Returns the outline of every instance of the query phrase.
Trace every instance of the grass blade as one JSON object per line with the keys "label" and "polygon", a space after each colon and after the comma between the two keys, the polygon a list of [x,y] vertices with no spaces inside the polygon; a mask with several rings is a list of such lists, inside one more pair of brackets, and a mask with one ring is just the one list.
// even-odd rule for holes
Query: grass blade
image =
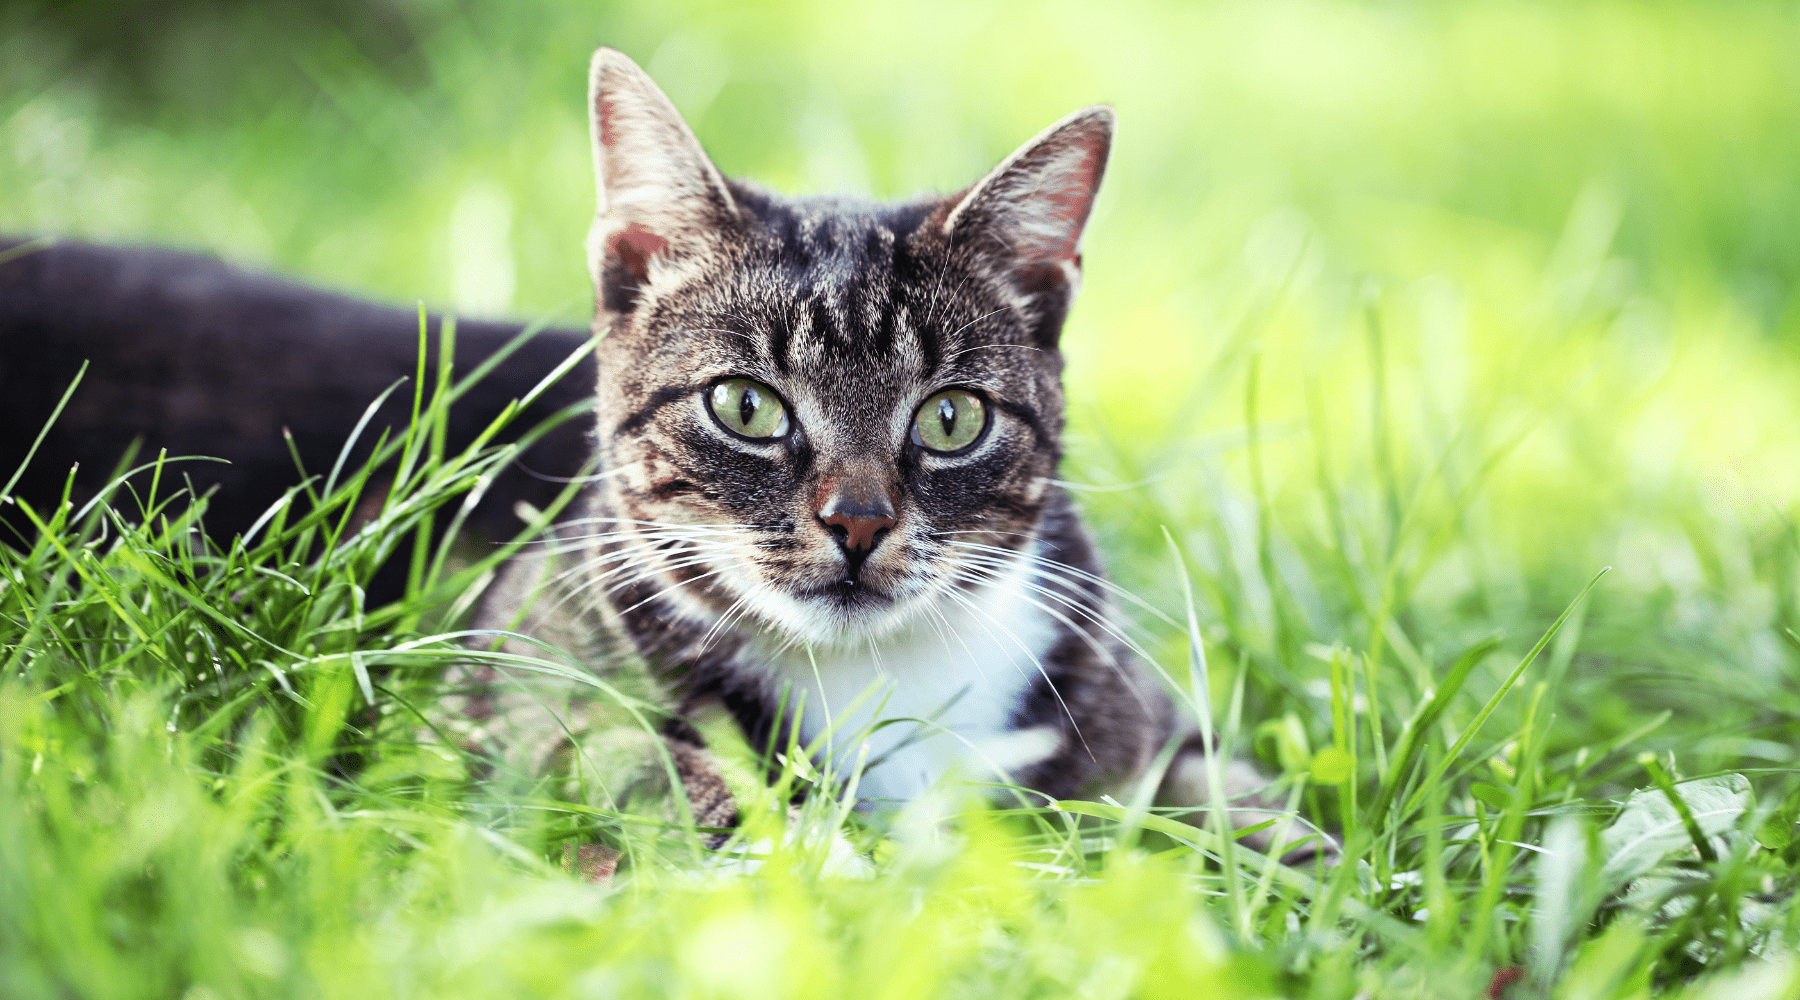
{"label": "grass blade", "polygon": [[1440,780],[1448,769],[1478,732],[1526,670],[1554,637],[1563,624],[1604,576],[1611,571],[1611,567],[1605,567],[1596,574],[1559,616],[1546,632],[1508,676],[1454,743],[1437,765],[1432,768],[1419,790],[1414,792],[1405,805],[1403,813],[1410,814],[1416,809],[1426,790]]}

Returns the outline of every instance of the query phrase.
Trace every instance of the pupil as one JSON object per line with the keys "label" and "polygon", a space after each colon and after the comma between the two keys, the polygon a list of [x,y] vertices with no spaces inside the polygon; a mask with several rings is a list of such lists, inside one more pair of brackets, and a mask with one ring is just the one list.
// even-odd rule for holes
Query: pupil
{"label": "pupil", "polygon": [[939,401],[938,410],[938,416],[944,437],[948,439],[952,439],[957,417],[957,411],[954,403],[947,398]]}
{"label": "pupil", "polygon": [[743,426],[748,427],[760,404],[759,394],[755,388],[746,386],[740,401],[739,407],[740,421]]}

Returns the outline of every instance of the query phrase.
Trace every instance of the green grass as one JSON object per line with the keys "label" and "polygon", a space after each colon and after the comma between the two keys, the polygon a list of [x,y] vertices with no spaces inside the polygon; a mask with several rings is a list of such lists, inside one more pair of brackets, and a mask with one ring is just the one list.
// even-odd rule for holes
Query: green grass
{"label": "green grass", "polygon": [[[579,241],[592,206],[581,98],[586,53],[618,44],[662,78],[725,170],[788,190],[956,188],[1071,107],[1110,99],[1124,123],[1069,332],[1070,480],[1117,580],[1162,614],[1127,607],[1147,648],[1233,745],[1281,774],[1298,811],[1344,833],[1349,861],[1333,870],[1288,870],[1130,802],[995,811],[960,802],[941,828],[848,814],[823,790],[791,821],[773,794],[747,802],[753,838],[777,842],[759,867],[709,865],[658,802],[606,802],[554,782],[479,781],[426,725],[469,591],[488,567],[414,544],[506,450],[434,451],[432,405],[392,448],[408,470],[374,523],[355,529],[361,470],[310,470],[319,502],[225,551],[197,543],[175,460],[152,496],[114,495],[105,508],[32,511],[43,532],[0,549],[0,991],[10,996],[1368,996],[1479,997],[1502,966],[1523,970],[1512,996],[1800,995],[1800,765],[1800,297],[1800,144],[1790,123],[1800,26],[1780,4],[1380,4],[849,7],[618,4],[599,12],[528,3],[367,16],[180,6],[129,37],[83,5],[0,8],[0,192],[0,229],[193,244],[333,286],[454,309],[580,320],[587,291]],[[390,552],[413,561],[408,597],[390,608],[365,607],[357,584]],[[584,885],[561,862],[570,842],[617,845],[628,859],[608,887]],[[846,877],[827,861],[834,830],[874,858],[873,878]]]}

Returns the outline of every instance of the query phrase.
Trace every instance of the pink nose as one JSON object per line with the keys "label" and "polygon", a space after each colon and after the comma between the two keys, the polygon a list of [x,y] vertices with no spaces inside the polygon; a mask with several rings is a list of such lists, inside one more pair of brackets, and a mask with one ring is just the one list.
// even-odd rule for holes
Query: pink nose
{"label": "pink nose", "polygon": [[842,546],[851,551],[873,550],[880,536],[897,524],[897,520],[891,515],[883,514],[854,513],[841,509],[827,516],[822,516],[821,521],[828,526],[843,532],[833,531]]}
{"label": "pink nose", "polygon": [[857,563],[877,546],[885,534],[898,523],[896,510],[897,486],[890,471],[872,463],[842,468],[821,478],[815,495],[813,509],[819,520],[836,539],[848,557],[853,555],[852,563]]}

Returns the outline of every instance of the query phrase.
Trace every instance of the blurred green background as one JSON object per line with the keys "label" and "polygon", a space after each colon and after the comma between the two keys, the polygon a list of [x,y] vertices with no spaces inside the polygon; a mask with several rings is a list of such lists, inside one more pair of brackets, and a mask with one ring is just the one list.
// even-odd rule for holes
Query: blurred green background
{"label": "blurred green background", "polygon": [[614,3],[76,3],[0,5],[0,230],[191,246],[339,289],[481,314],[583,322],[591,299],[580,245],[593,205],[583,97],[587,56],[599,43],[623,48],[665,86],[723,170],[788,192],[867,191],[886,198],[962,187],[1047,123],[1088,102],[1116,105],[1122,132],[1086,246],[1087,280],[1066,336],[1072,420],[1069,467],[1120,579],[1168,608],[1174,578],[1159,528],[1169,525],[1198,574],[1220,662],[1254,667],[1253,709],[1318,711],[1319,645],[1375,649],[1422,683],[1471,637],[1498,626],[1523,646],[1600,566],[1617,567],[1557,668],[1568,745],[1624,730],[1646,710],[1668,706],[1692,724],[1667,738],[1713,762],[1790,759],[1793,655],[1781,630],[1798,622],[1793,521],[1800,492],[1800,129],[1800,19],[1790,4],[1738,3]]}
{"label": "blurred green background", "polygon": [[[135,549],[48,562],[51,581],[94,566],[82,599],[18,612],[70,631],[15,647],[0,693],[0,803],[0,896],[0,981],[19,995],[218,996],[1482,996],[1496,966],[1524,963],[1546,996],[1564,953],[1583,955],[1555,996],[1638,996],[1794,947],[1800,927],[1800,529],[1800,14],[1792,3],[784,3],[68,2],[0,1],[0,231],[191,247],[344,291],[478,314],[584,323],[590,299],[581,246],[593,204],[583,96],[588,55],[600,43],[623,48],[664,86],[724,170],[791,192],[956,190],[1070,109],[1112,102],[1122,129],[1085,249],[1087,280],[1065,336],[1071,421],[1065,470],[1116,579],[1177,619],[1184,611],[1177,556],[1192,579],[1217,707],[1243,678],[1242,746],[1301,781],[1307,814],[1331,824],[1400,786],[1377,776],[1392,739],[1440,687],[1455,694],[1419,744],[1439,766],[1380,839],[1323,894],[1258,891],[1255,919],[1237,915],[1197,854],[1142,855],[1069,826],[1068,855],[971,817],[938,839],[881,840],[875,880],[832,879],[797,850],[751,877],[643,863],[610,889],[580,887],[550,868],[572,815],[501,809],[397,715],[359,780],[331,772],[327,755],[353,691],[336,655],[293,666],[322,704],[298,711],[268,684],[264,720],[300,714],[301,732],[176,731],[160,698],[213,689],[202,660],[155,662],[93,593],[111,579],[165,616],[157,636],[198,629],[166,588],[142,587]],[[1737,781],[1763,796],[1718,866],[1697,862],[1679,833],[1652,851],[1664,887],[1570,903],[1599,876],[1569,859],[1568,839],[1613,823],[1628,792],[1649,785],[1645,749],[1679,777]],[[1614,567],[1489,718],[1481,708],[1583,584]],[[1162,666],[1185,679],[1189,656],[1179,625],[1127,607]],[[1495,630],[1505,642],[1456,689],[1449,664]],[[309,642],[387,642],[324,619]],[[887,838],[880,820],[834,813],[833,824]],[[1708,997],[1757,996],[1755,983],[1721,980]],[[1580,816],[1559,846],[1549,816]]]}

